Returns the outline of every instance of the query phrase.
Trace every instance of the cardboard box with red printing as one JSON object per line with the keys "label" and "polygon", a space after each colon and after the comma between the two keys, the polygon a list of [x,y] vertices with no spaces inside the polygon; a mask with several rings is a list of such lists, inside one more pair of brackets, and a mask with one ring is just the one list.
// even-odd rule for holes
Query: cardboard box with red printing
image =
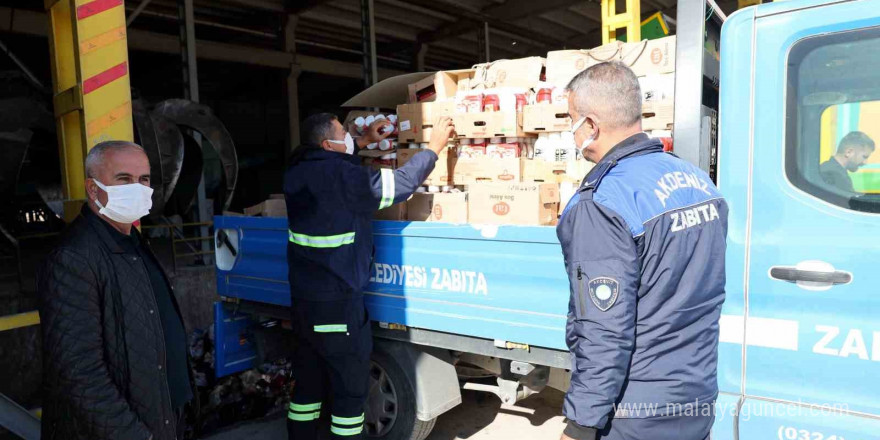
{"label": "cardboard box with red printing", "polygon": [[453,180],[456,185],[464,185],[482,182],[519,182],[521,178],[520,162],[520,158],[505,158],[501,159],[493,157],[483,156],[466,157],[460,156],[451,165],[453,172]]}
{"label": "cardboard box with red printing", "polygon": [[662,38],[632,43],[624,43],[621,52],[621,61],[632,69],[635,74],[640,77],[648,75],[672,73],[675,72],[676,52],[676,36],[670,36]]}
{"label": "cardboard box with red printing", "polygon": [[573,77],[582,71],[594,65],[608,61],[621,61],[623,42],[615,41],[590,50],[564,50],[548,52],[546,63],[546,82],[558,87],[566,87]]}
{"label": "cardboard box with red printing", "polygon": [[[453,175],[452,170],[456,159],[454,154],[450,154],[448,148],[442,151],[438,156],[434,169],[423,183],[423,185],[432,186],[445,186],[453,184]],[[412,157],[426,151],[421,149],[399,149],[397,152],[397,168],[401,167],[407,163]]]}
{"label": "cardboard box with red printing", "polygon": [[556,132],[571,131],[572,122],[568,112],[568,106],[565,104],[549,104],[544,103],[525,106],[523,113],[523,131],[529,133]]}
{"label": "cardboard box with red printing", "polygon": [[543,225],[553,225],[557,222],[558,206],[560,200],[558,184],[540,183],[477,183],[469,186],[468,218],[470,223],[477,224]]}
{"label": "cardboard box with red printing", "polygon": [[411,221],[439,222],[454,223],[468,223],[468,194],[465,192],[458,193],[415,193],[407,203],[407,219]]}
{"label": "cardboard box with red printing", "polygon": [[411,143],[423,143],[429,141],[433,130],[433,124],[442,116],[453,116],[455,105],[453,100],[413,104],[405,104],[397,106],[398,124],[399,133],[398,136],[398,142],[402,144]]}

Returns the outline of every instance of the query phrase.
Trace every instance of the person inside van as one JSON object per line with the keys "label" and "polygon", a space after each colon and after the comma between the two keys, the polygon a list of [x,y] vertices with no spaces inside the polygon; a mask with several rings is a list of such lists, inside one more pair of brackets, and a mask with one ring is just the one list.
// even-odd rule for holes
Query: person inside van
{"label": "person inside van", "polygon": [[836,154],[820,165],[820,172],[823,179],[829,185],[846,192],[855,192],[852,181],[848,172],[855,172],[864,165],[875,149],[875,142],[865,133],[858,131],[854,131],[847,134],[840,142]]}

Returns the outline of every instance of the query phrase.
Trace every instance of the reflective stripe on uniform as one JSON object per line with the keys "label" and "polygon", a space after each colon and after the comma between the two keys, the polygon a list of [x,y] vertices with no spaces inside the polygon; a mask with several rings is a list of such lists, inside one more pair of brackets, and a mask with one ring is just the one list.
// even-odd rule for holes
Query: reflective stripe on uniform
{"label": "reflective stripe on uniform", "polygon": [[297,404],[291,402],[289,405],[289,410],[297,412],[307,412],[316,411],[321,409],[322,404],[321,402],[309,404]]}
{"label": "reflective stripe on uniform", "polygon": [[332,236],[312,236],[296,233],[289,231],[289,241],[293,243],[301,246],[319,248],[333,248],[354,243],[355,239],[355,232],[351,232]]}
{"label": "reflective stripe on uniform", "polygon": [[364,414],[357,417],[346,418],[334,416],[331,417],[331,423],[339,425],[352,425],[363,424],[365,418]]}
{"label": "reflective stripe on uniform", "polygon": [[343,324],[334,324],[332,325],[318,325],[314,326],[314,331],[318,333],[330,333],[334,332],[347,333],[347,325]]}
{"label": "reflective stripe on uniform", "polygon": [[336,435],[343,436],[352,436],[360,434],[363,432],[363,425],[355,428],[339,428],[335,426],[331,425],[331,433]]}
{"label": "reflective stripe on uniform", "polygon": [[316,420],[320,418],[320,410],[312,413],[301,413],[289,412],[287,417],[291,420],[301,422],[305,422],[312,421]]}
{"label": "reflective stripe on uniform", "polygon": [[394,172],[391,170],[383,167],[380,171],[382,182],[382,199],[379,206],[380,210],[388,207],[393,204],[395,192],[395,185]]}

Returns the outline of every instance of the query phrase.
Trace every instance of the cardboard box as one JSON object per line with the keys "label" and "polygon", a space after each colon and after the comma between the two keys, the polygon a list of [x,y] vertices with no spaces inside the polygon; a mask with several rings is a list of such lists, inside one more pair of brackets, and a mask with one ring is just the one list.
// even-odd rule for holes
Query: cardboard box
{"label": "cardboard box", "polygon": [[615,41],[590,50],[564,50],[548,52],[546,64],[546,82],[557,87],[566,87],[573,77],[582,71],[601,62],[621,60],[623,42]]}
{"label": "cardboard box", "polygon": [[471,90],[476,89],[486,89],[507,87],[529,89],[533,87],[539,82],[545,66],[545,59],[541,57],[529,57],[515,60],[499,60],[475,66],[476,71],[469,85]]}
{"label": "cardboard box", "polygon": [[[450,157],[455,160],[454,155],[449,155],[449,149],[447,148],[438,155],[438,159],[432,172],[423,183],[423,185],[434,186],[444,186],[453,184],[452,164],[455,162],[450,163]],[[401,167],[407,163],[411,158],[417,154],[426,151],[421,149],[401,149],[397,151],[397,168]]]}
{"label": "cardboard box", "polygon": [[549,162],[539,158],[530,159],[526,158],[521,158],[521,167],[522,171],[521,182],[541,182],[552,183],[557,181],[557,175],[565,172],[566,166],[566,162]]}
{"label": "cardboard box", "polygon": [[528,133],[557,132],[570,131],[572,124],[571,118],[568,114],[568,106],[565,104],[533,104],[524,107],[523,116],[523,131]]}
{"label": "cardboard box", "polygon": [[595,165],[594,163],[586,160],[576,160],[574,161],[569,161],[564,163],[564,171],[561,173],[557,173],[557,178],[556,182],[562,184],[567,183],[580,184],[586,176]]}
{"label": "cardboard box", "polygon": [[408,103],[419,103],[440,101],[453,98],[459,89],[459,82],[464,80],[467,85],[467,81],[474,76],[474,69],[463,69],[459,70],[437,72],[415,83],[409,84],[407,88],[408,94]]}
{"label": "cardboard box", "polygon": [[674,101],[675,85],[675,73],[655,75],[654,74],[638,78],[642,95],[643,103],[667,101]]}
{"label": "cardboard box", "polygon": [[632,43],[624,43],[621,52],[621,61],[632,69],[637,76],[671,73],[675,71],[676,53],[676,36],[670,36],[662,38]]}
{"label": "cardboard box", "polygon": [[286,203],[284,199],[272,198],[274,199],[269,199],[257,205],[244,209],[245,216],[279,217],[287,217]]}
{"label": "cardboard box", "polygon": [[450,165],[453,171],[453,180],[455,184],[460,185],[472,184],[480,182],[520,182],[521,177],[520,158],[506,158],[502,159],[483,156],[475,157],[459,157]]}
{"label": "cardboard box", "polygon": [[674,101],[670,100],[656,102],[647,102],[643,104],[643,109],[642,130],[646,131],[659,130],[670,130],[674,122]]}
{"label": "cardboard box", "polygon": [[404,201],[393,205],[387,208],[377,211],[374,215],[374,220],[386,220],[399,221],[407,219],[407,206],[408,202]]}
{"label": "cardboard box", "polygon": [[452,117],[456,132],[459,138],[481,138],[504,137],[535,137],[524,132],[522,128],[522,113],[508,112],[483,112],[479,113],[457,113]]}
{"label": "cardboard box", "polygon": [[558,184],[536,183],[480,183],[469,186],[469,200],[468,217],[470,222],[476,224],[550,225],[554,225],[557,221],[558,207],[560,199]]}
{"label": "cardboard box", "polygon": [[468,195],[465,191],[459,193],[415,193],[407,203],[407,219],[411,221],[441,222],[452,223],[468,223]]}
{"label": "cardboard box", "polygon": [[433,125],[440,116],[453,116],[455,105],[454,101],[446,101],[411,104],[405,104],[397,106],[398,122],[398,127],[399,131],[398,138],[398,143],[421,143],[429,141],[432,133]]}

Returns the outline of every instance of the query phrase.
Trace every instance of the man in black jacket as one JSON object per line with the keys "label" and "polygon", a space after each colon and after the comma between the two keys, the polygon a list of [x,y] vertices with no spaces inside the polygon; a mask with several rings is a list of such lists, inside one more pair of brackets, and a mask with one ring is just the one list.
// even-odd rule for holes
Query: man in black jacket
{"label": "man in black jacket", "polygon": [[88,202],[81,214],[70,226],[38,272],[38,289],[43,336],[44,385],[46,389],[42,426],[42,439],[83,439],[182,440],[184,408],[194,397],[188,366],[185,329],[168,279],[132,224],[148,213],[151,206],[150,165],[143,148],[129,142],[109,141],[91,148],[86,160]]}

